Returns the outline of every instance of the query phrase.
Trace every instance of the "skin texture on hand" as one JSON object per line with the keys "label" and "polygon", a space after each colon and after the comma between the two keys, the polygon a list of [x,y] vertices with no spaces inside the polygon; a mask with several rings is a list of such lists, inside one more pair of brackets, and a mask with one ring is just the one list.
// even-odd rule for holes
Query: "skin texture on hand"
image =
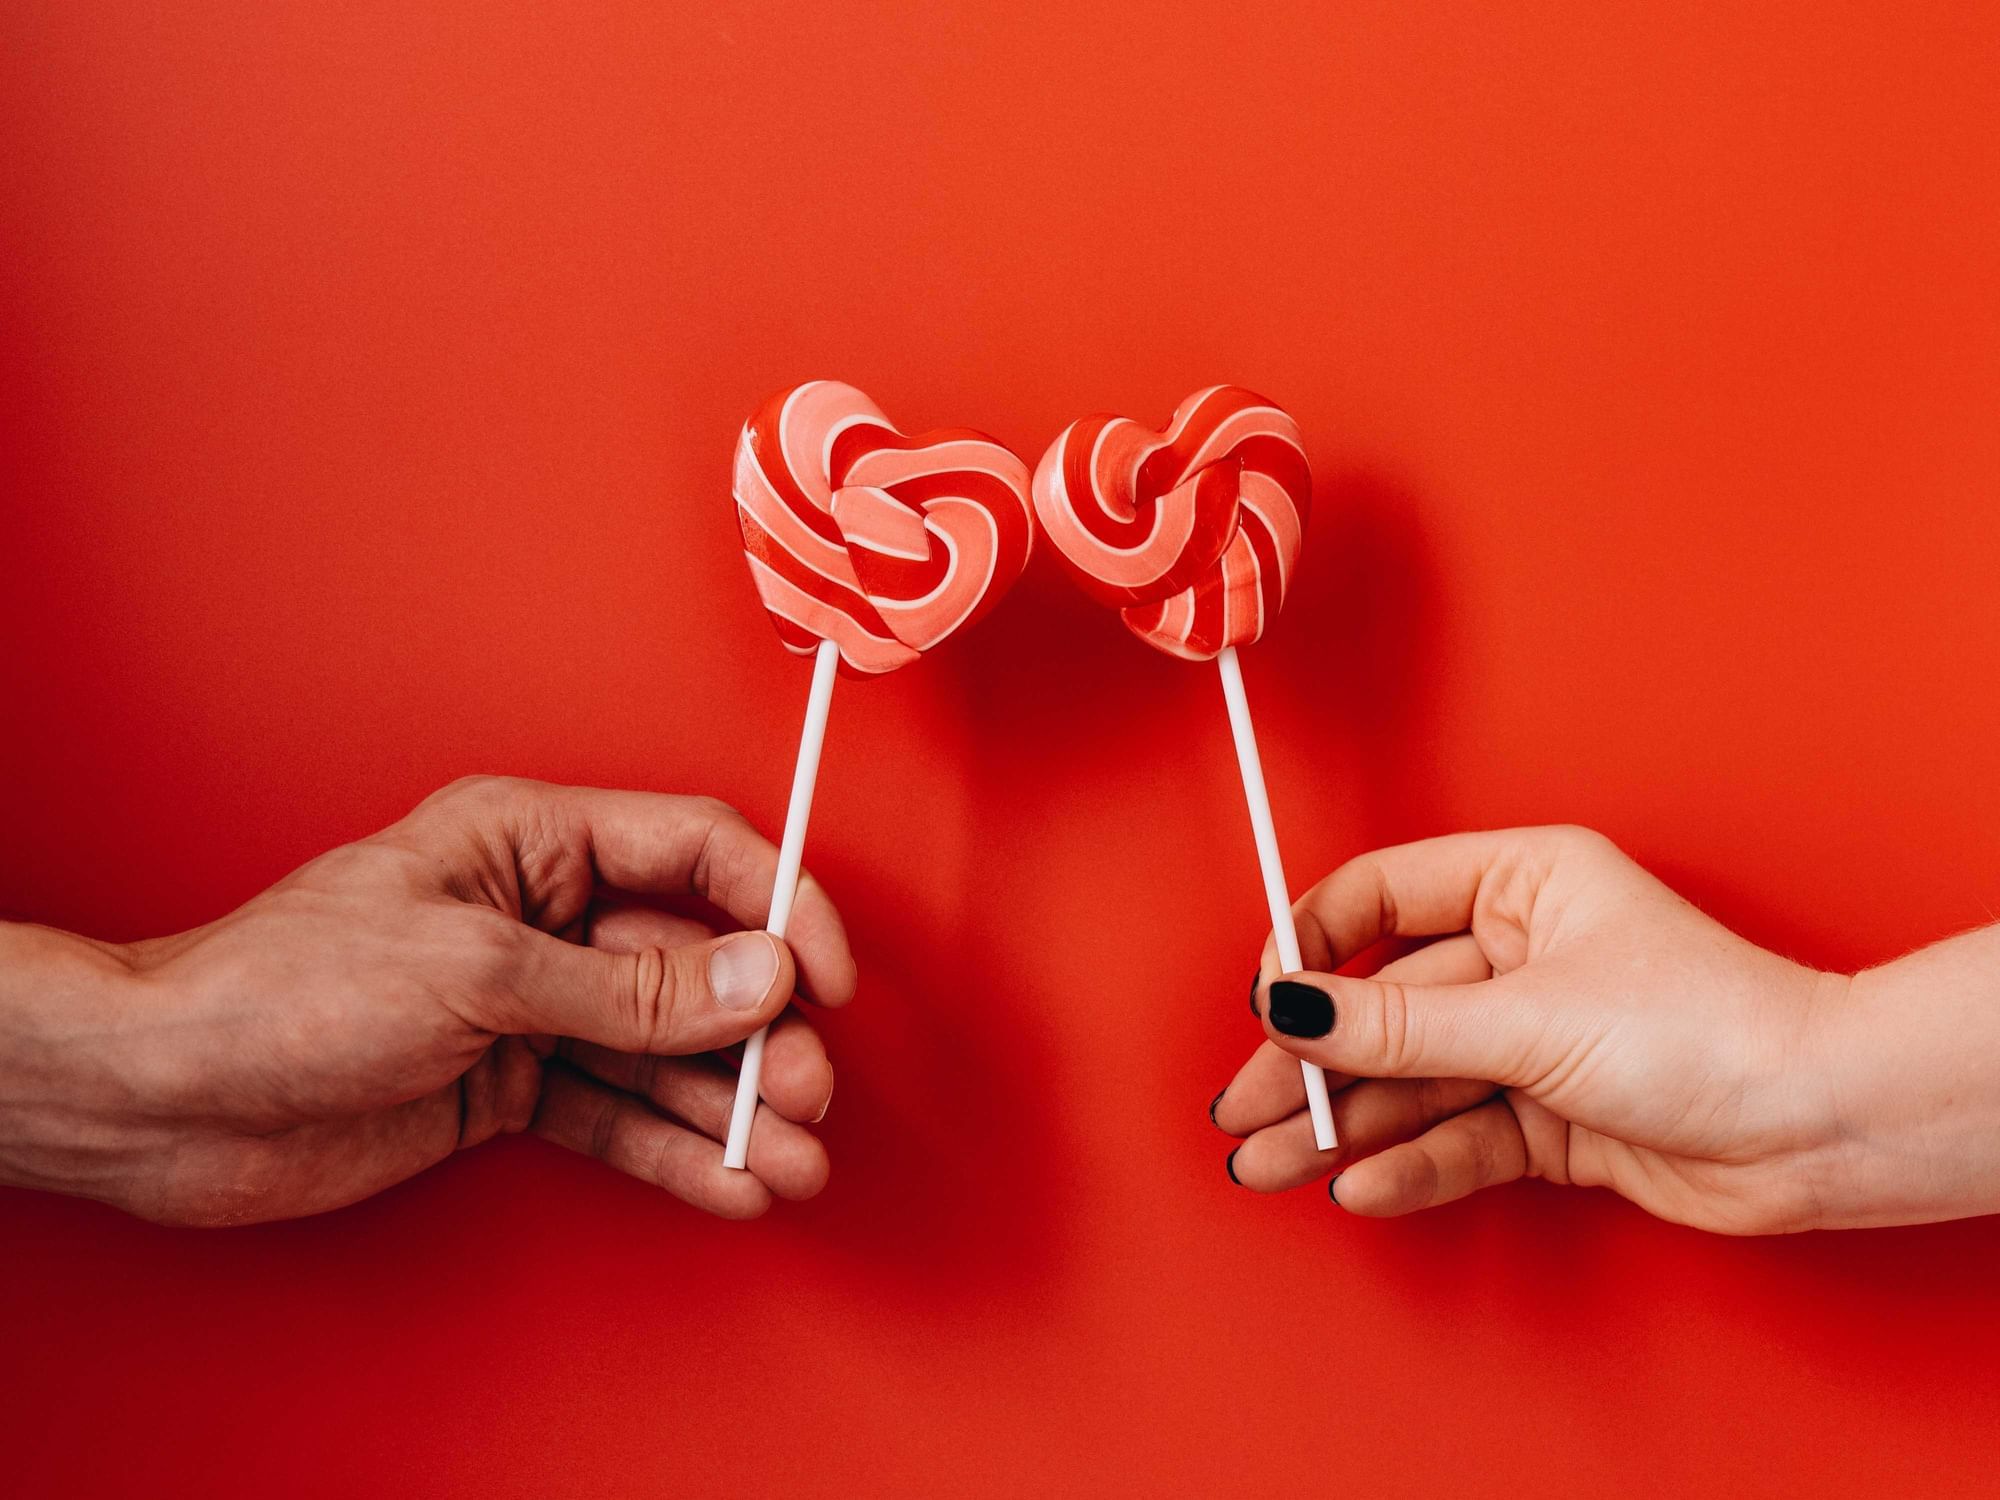
{"label": "skin texture on hand", "polygon": [[[1329,1176],[1334,1201],[1360,1216],[1401,1215],[1525,1176],[1612,1189],[1660,1217],[1720,1232],[1753,1233],[1924,1221],[2000,1210],[2000,928],[1971,934],[1854,978],[1816,972],[1758,949],[1700,913],[1594,833],[1571,827],[1459,835],[1384,850],[1353,860],[1308,892],[1295,907],[1309,973],[1280,978],[1268,943],[1252,1000],[1268,1036],[1210,1108],[1217,1127],[1243,1139],[1228,1161],[1230,1176],[1253,1191],[1280,1191]],[[1315,1150],[1296,1058],[1328,1068],[1340,1145],[1330,1154]],[[1332,973],[1391,939],[1430,939],[1363,978]]]}
{"label": "skin texture on hand", "polygon": [[[740,1218],[819,1192],[829,1173],[825,1150],[808,1128],[826,1112],[834,1079],[823,1045],[794,1002],[837,1007],[853,997],[856,973],[837,912],[810,876],[801,882],[787,945],[763,933],[777,850],[736,813],[713,800],[477,778],[449,786],[385,832],[321,856],[220,921],[177,936],[120,948],[38,928],[0,927],[0,1181],[94,1196],[160,1222],[213,1225],[297,1216],[350,1204],[500,1133],[530,1131],[612,1164],[713,1213]],[[748,1172],[720,1164],[735,1074],[716,1054],[772,1022]]]}

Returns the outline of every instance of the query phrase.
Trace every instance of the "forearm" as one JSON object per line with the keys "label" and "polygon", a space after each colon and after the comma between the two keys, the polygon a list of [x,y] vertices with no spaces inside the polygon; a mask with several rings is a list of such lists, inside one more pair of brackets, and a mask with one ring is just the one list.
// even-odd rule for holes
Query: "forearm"
{"label": "forearm", "polygon": [[1855,978],[1848,1014],[1842,1018],[1831,1085],[1847,1168],[1826,1210],[1830,1223],[1855,1226],[1923,1222],[2000,1212],[2000,924],[1942,942]]}
{"label": "forearm", "polygon": [[131,1127],[134,1087],[127,1068],[126,1021],[134,998],[132,972],[120,949],[43,927],[0,923],[0,1184],[49,1189],[118,1201],[135,1144]]}

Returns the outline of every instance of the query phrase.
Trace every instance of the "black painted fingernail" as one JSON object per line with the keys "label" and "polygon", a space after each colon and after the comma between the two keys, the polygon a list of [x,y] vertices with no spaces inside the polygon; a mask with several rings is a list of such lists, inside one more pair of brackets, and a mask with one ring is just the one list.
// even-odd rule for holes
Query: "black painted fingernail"
{"label": "black painted fingernail", "polygon": [[1339,1206],[1337,1191],[1338,1176],[1337,1175],[1329,1179],[1328,1193],[1330,1200],[1337,1206]]}
{"label": "black painted fingernail", "polygon": [[1330,1031],[1335,1019],[1333,1001],[1326,992],[1311,985],[1293,981],[1280,980],[1272,983],[1269,989],[1269,1016],[1272,1026],[1286,1035],[1303,1038],[1323,1037]]}
{"label": "black painted fingernail", "polygon": [[1226,1091],[1226,1086],[1212,1100],[1208,1110],[1210,1120],[1212,1124],[1216,1124],[1216,1110]]}
{"label": "black painted fingernail", "polygon": [[1259,1011],[1257,1000],[1258,992],[1261,982],[1261,970],[1254,973],[1249,992],[1249,1008],[1253,1016],[1259,1016]]}
{"label": "black painted fingernail", "polygon": [[1231,1182],[1239,1186],[1242,1185],[1234,1170],[1234,1160],[1240,1146],[1231,1151],[1225,1161],[1225,1168]]}

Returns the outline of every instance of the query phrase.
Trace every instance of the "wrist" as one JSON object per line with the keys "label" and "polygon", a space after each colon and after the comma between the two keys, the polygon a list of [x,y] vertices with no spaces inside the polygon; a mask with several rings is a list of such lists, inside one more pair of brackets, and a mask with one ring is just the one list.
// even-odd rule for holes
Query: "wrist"
{"label": "wrist", "polygon": [[127,950],[47,928],[0,924],[0,1184],[56,1191],[123,1202],[136,1156],[132,1126],[136,1091],[131,1080],[127,1020],[137,999],[138,980]]}
{"label": "wrist", "polygon": [[1938,1221],[2000,1211],[2000,932],[1991,929],[1934,946],[1852,978],[1847,1003],[1833,1025],[1829,1077],[1837,1131],[1837,1171],[1830,1182],[1826,1206],[1829,1227],[1856,1227]]}

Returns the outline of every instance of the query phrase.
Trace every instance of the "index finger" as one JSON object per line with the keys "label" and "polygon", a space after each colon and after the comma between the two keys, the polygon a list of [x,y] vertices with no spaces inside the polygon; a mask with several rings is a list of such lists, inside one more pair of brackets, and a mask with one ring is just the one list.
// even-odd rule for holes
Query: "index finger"
{"label": "index finger", "polygon": [[[456,828],[487,849],[497,833],[512,854],[509,883],[518,882],[522,915],[561,913],[563,919],[541,924],[556,928],[586,910],[599,885],[644,897],[697,896],[751,930],[766,926],[779,853],[739,812],[714,798],[554,785],[514,778],[468,778],[428,800],[409,821]],[[804,993],[825,1006],[843,1005],[855,993],[855,968],[843,924],[823,889],[808,875],[802,877],[785,939],[798,965]]]}
{"label": "index finger", "polygon": [[[1471,931],[1494,968],[1504,971],[1525,960],[1528,921],[1533,901],[1549,862],[1548,840],[1560,837],[1559,829],[1529,829],[1456,834],[1389,847],[1351,859],[1304,894],[1294,905],[1303,948],[1322,950],[1315,965],[1334,970],[1382,939],[1395,936],[1422,937]],[[1274,951],[1267,942],[1263,969],[1267,976],[1277,973]]]}
{"label": "index finger", "polygon": [[[779,850],[735,809],[713,798],[579,788],[557,788],[557,805],[587,843],[599,880],[618,889],[649,896],[695,895],[719,908],[747,928],[762,928],[768,920]],[[785,938],[796,959],[807,996],[825,1006],[843,1005],[854,995],[856,972],[843,922],[826,892],[810,874],[802,874]]]}

